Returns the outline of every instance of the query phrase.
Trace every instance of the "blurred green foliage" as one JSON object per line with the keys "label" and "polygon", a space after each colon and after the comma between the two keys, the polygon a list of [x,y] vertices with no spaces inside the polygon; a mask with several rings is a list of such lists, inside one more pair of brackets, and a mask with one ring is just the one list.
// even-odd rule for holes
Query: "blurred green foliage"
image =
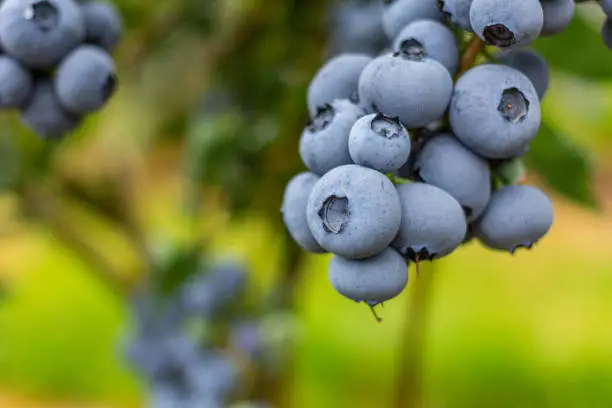
{"label": "blurred green foliage", "polygon": [[[44,398],[101,400],[113,407],[138,406],[143,390],[115,351],[126,323],[129,293],[150,272],[169,290],[198,269],[202,250],[238,252],[253,263],[255,295],[264,300],[277,287],[284,306],[294,306],[302,319],[302,339],[296,351],[294,375],[264,385],[283,395],[284,407],[390,406],[393,398],[400,335],[406,314],[405,299],[413,295],[416,286],[383,309],[385,324],[377,325],[366,310],[336,295],[326,281],[326,257],[300,257],[286,239],[278,214],[285,181],[302,168],[297,152],[298,138],[306,119],[305,89],[326,54],[326,12],[329,2],[321,0],[170,0],[153,3],[137,0],[117,1],[126,21],[125,39],[117,53],[121,90],[106,110],[88,119],[80,131],[58,144],[44,144],[20,126],[14,114],[0,116],[0,206],[2,210],[0,279],[10,291],[0,308],[0,387]],[[430,407],[606,407],[612,405],[612,355],[609,351],[612,330],[605,324],[612,304],[612,259],[606,242],[612,220],[593,181],[612,152],[610,133],[612,54],[606,51],[597,33],[602,20],[589,5],[579,5],[582,10],[567,31],[558,37],[539,40],[535,47],[552,64],[554,88],[543,104],[545,123],[525,159],[529,171],[553,191],[559,218],[550,238],[537,249],[514,258],[488,253],[472,244],[439,264],[429,327],[424,337],[425,401]],[[598,219],[569,206],[563,198],[601,210]],[[161,265],[149,253],[158,243],[171,250]]]}

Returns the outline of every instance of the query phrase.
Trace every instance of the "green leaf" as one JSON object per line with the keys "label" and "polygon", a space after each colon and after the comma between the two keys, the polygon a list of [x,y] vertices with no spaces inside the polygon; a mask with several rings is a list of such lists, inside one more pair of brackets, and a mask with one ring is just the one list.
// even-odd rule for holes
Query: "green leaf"
{"label": "green leaf", "polygon": [[197,245],[182,247],[176,248],[164,265],[160,268],[158,280],[161,293],[170,294],[174,292],[190,277],[200,271],[202,267],[204,250],[202,246]]}
{"label": "green leaf", "polygon": [[591,188],[593,173],[593,166],[591,158],[586,151],[543,121],[538,135],[531,143],[529,151],[524,158],[528,168],[537,172],[549,186],[566,197],[588,207],[597,207],[597,203]]}
{"label": "green leaf", "polygon": [[533,48],[545,58],[551,67],[561,70],[574,75],[593,80],[609,80],[612,72],[612,54],[603,43],[600,32],[600,27],[596,27],[577,12],[575,17],[567,28],[561,34],[551,37],[541,37],[534,44]]}

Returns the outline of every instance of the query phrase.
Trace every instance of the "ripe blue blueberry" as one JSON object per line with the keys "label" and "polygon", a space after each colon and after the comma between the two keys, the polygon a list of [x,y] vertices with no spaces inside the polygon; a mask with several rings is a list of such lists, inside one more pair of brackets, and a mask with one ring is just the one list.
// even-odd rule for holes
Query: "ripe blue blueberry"
{"label": "ripe blue blueberry", "polygon": [[574,0],[540,0],[540,3],[543,10],[543,27],[540,36],[552,36],[561,33],[569,24],[574,16],[575,8],[575,4]]}
{"label": "ripe blue blueberry", "polygon": [[409,133],[397,119],[388,117],[381,114],[370,114],[359,119],[352,128],[349,138],[349,150],[352,160],[357,164],[368,167],[383,173],[388,173],[399,169],[407,162],[411,149]]}
{"label": "ripe blue blueberry", "polygon": [[309,112],[312,117],[316,116],[319,109],[339,99],[347,99],[357,102],[358,98],[358,88],[359,78],[364,68],[371,62],[372,58],[364,54],[343,54],[333,58],[326,63],[317,71],[310,84],[307,91],[307,100]]}
{"label": "ripe blue blueberry", "polygon": [[469,17],[470,7],[473,0],[439,0],[438,3],[440,9],[445,15],[450,22],[452,26],[468,31],[472,31]]}
{"label": "ripe blue blueberry", "polygon": [[456,82],[449,112],[450,123],[454,133],[461,142],[483,157],[493,159],[501,159],[514,157],[520,154],[537,134],[540,125],[541,117],[539,98],[533,85],[527,77],[516,69],[501,65],[484,64],[470,69]]}
{"label": "ripe blue blueberry", "polygon": [[284,223],[293,240],[305,250],[310,252],[317,253],[325,252],[316,241],[309,228],[306,216],[306,210],[309,197],[314,186],[319,179],[314,173],[304,172],[299,174],[289,181],[284,192],[281,210]]}
{"label": "ripe blue blueberry", "polygon": [[381,252],[368,258],[357,260],[350,260],[337,255],[333,256],[329,264],[328,273],[330,282],[336,291],[347,298],[359,302],[364,302],[373,307],[378,304],[389,300],[399,295],[406,287],[408,280],[408,267],[403,257],[394,249],[388,247]]}
{"label": "ripe blue blueberry", "polygon": [[54,81],[56,91],[59,99],[64,108],[76,114],[84,114],[94,112],[103,107],[116,90],[117,86],[117,77],[113,60],[107,52],[97,46],[83,45],[74,50],[63,59],[57,69]]}
{"label": "ripe blue blueberry", "polygon": [[608,18],[608,19],[612,18],[612,0],[600,0],[600,3],[599,3],[602,9]]}
{"label": "ripe blue blueberry", "polygon": [[453,252],[463,241],[466,235],[467,225],[464,211],[459,203],[450,195],[438,187],[418,182],[403,184],[397,187],[402,209],[401,224],[399,231],[391,246],[398,250],[401,254],[413,261],[439,259]]}
{"label": "ripe blue blueberry", "polygon": [[425,56],[435,60],[439,62],[446,67],[451,74],[456,73],[459,63],[459,51],[455,37],[452,31],[440,22],[431,20],[417,20],[405,26],[395,39],[393,46],[393,52],[399,52],[404,48],[403,44],[410,42],[418,43],[423,49]]}
{"label": "ripe blue blueberry", "polygon": [[481,242],[489,248],[513,252],[522,247],[530,248],[546,234],[552,226],[554,215],[554,210],[550,199],[540,190],[532,186],[518,185],[505,187],[494,193],[484,213],[474,225],[474,233]]}
{"label": "ripe blue blueberry", "polygon": [[487,162],[468,149],[451,134],[444,134],[434,137],[427,142],[417,157],[414,167],[414,171],[417,179],[440,188],[448,193],[456,199],[462,207],[469,221],[476,219],[485,209],[491,194],[491,174]]}
{"label": "ripe blue blueberry", "polygon": [[80,123],[80,117],[65,110],[60,103],[55,92],[52,81],[48,79],[42,79],[36,82],[32,94],[23,108],[21,112],[21,119],[24,124],[35,132],[40,137],[44,139],[58,138],[76,129]]}
{"label": "ripe blue blueberry", "polygon": [[383,14],[383,28],[389,39],[395,38],[405,26],[414,21],[424,19],[436,20],[441,22],[444,21],[444,15],[439,9],[437,0],[385,0],[386,5]]}
{"label": "ripe blue blueberry", "polygon": [[6,53],[22,62],[25,66],[35,69],[51,69],[85,38],[85,26],[79,6],[72,0],[5,0],[0,7],[0,38]]}
{"label": "ripe blue blueberry", "polygon": [[16,60],[6,55],[0,55],[0,109],[9,109],[22,107],[33,90],[34,82],[31,73]]}
{"label": "ripe blue blueberry", "polygon": [[123,22],[119,12],[112,2],[105,1],[91,1],[79,5],[84,18],[85,34],[85,41],[90,44],[96,45],[102,48],[108,52],[112,52],[119,41],[123,30]]}
{"label": "ripe blue blueberry", "polygon": [[539,0],[522,0],[519,7],[516,3],[499,0],[473,0],[470,10],[470,20],[473,31],[487,44],[503,48],[519,45],[524,46],[534,41],[539,35],[543,26],[543,12]]}
{"label": "ripe blue blueberry", "polygon": [[608,49],[612,50],[612,20],[608,19],[609,20],[606,20],[602,27],[601,35],[604,43],[607,47]]}
{"label": "ripe blue blueberry", "polygon": [[323,176],[315,185],[308,202],[307,215],[309,226],[317,242],[328,251],[350,259],[359,259],[371,256],[381,251],[390,244],[398,231],[401,219],[401,207],[396,189],[386,176],[374,170],[356,165],[345,165],[334,169]]}
{"label": "ripe blue blueberry", "polygon": [[337,100],[331,104],[321,107],[314,118],[307,126],[301,136],[299,144],[299,153],[305,165],[315,174],[322,175],[334,168],[346,164],[351,164],[352,160],[349,153],[348,142],[350,131],[355,122],[365,113],[362,109],[348,100]]}
{"label": "ripe blue blueberry", "polygon": [[532,83],[537,93],[540,100],[543,98],[548,88],[550,75],[548,65],[544,58],[534,51],[533,50],[509,50],[498,54],[499,62],[503,64],[511,67],[521,72],[527,76]]}
{"label": "ripe blue blueberry", "polygon": [[377,1],[367,3],[350,1],[339,2],[333,9],[330,20],[332,27],[330,50],[333,54],[346,53],[363,53],[369,55],[377,55],[387,44],[388,40],[382,28],[382,5]]}
{"label": "ripe blue blueberry", "polygon": [[362,105],[391,117],[398,117],[406,128],[411,129],[425,126],[440,118],[446,110],[451,97],[453,85],[451,76],[448,70],[439,62],[425,56],[424,46],[417,41],[405,41],[400,51],[390,55],[386,55],[376,58],[364,69],[359,82],[359,93]]}

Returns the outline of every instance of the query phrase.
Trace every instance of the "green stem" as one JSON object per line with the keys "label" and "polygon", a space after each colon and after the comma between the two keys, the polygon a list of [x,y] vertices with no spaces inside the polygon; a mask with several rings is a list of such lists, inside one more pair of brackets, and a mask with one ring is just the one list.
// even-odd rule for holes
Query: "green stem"
{"label": "green stem", "polygon": [[424,262],[419,264],[420,274],[416,279],[416,268],[412,267],[411,276],[415,281],[414,290],[408,298],[410,312],[405,323],[401,345],[400,363],[395,404],[395,408],[417,408],[423,406],[423,352],[426,342],[424,341],[426,332],[433,285],[435,276],[434,263]]}

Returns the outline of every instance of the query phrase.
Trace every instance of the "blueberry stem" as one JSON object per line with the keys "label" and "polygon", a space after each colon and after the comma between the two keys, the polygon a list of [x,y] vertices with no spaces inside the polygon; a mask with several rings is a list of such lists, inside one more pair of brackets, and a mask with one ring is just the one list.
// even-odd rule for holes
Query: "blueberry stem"
{"label": "blueberry stem", "polygon": [[395,407],[399,408],[423,406],[422,402],[423,380],[423,353],[426,342],[425,336],[428,328],[428,320],[431,303],[431,297],[435,274],[435,263],[423,263],[420,267],[420,278],[414,281],[414,289],[406,299],[409,304],[406,310],[410,311],[403,326],[403,330],[399,360],[400,364],[400,371],[397,377]]}
{"label": "blueberry stem", "polygon": [[471,68],[479,55],[484,51],[485,45],[483,41],[476,34],[469,42],[462,56],[459,70],[455,77],[457,79],[462,76],[465,72]]}

